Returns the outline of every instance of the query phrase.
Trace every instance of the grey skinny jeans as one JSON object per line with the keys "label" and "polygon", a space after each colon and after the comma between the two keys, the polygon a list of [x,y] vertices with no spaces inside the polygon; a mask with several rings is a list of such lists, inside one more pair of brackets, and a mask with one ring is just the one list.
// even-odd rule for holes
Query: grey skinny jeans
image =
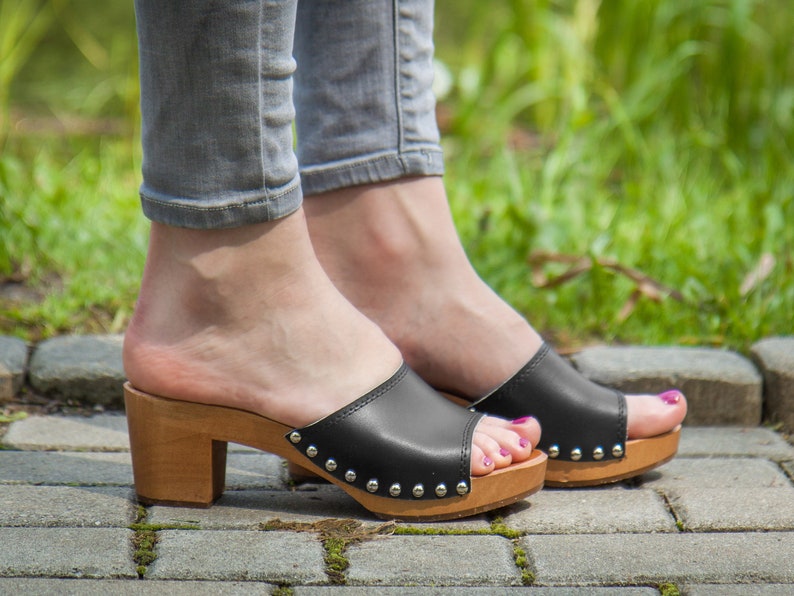
{"label": "grey skinny jeans", "polygon": [[[140,61],[143,159],[142,205],[147,218],[169,225],[202,229],[226,228],[273,220],[296,211],[304,195],[410,176],[441,175],[443,166],[432,91],[432,56],[433,0],[136,0]],[[296,126],[297,150],[293,150],[293,120]]]}

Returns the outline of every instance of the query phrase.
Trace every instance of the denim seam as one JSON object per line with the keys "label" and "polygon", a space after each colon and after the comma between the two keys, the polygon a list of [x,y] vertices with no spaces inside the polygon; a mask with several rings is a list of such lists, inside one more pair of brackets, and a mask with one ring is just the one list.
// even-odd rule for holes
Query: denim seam
{"label": "denim seam", "polygon": [[[260,2],[258,8],[257,55],[257,95],[259,134],[259,145],[260,153],[259,158],[261,171],[262,187],[265,191],[266,195],[270,196],[266,189],[267,181],[267,177],[265,159],[264,134],[264,124],[262,120],[263,106],[263,90],[262,71],[263,67],[262,62],[262,34],[264,14],[264,3]],[[270,216],[270,211],[268,208],[268,216]]]}
{"label": "denim seam", "polygon": [[436,146],[429,146],[426,148],[419,148],[408,151],[400,152],[401,151],[385,153],[375,157],[370,157],[353,161],[337,166],[332,166],[322,165],[302,167],[301,174],[310,175],[316,173],[329,173],[343,171],[357,168],[369,164],[387,161],[394,158],[398,159],[403,169],[407,169],[403,157],[406,155],[417,154],[426,156],[430,154],[442,154],[442,150]]}
{"label": "denim seam", "polygon": [[269,194],[261,199],[233,203],[221,206],[205,207],[198,207],[182,203],[176,204],[172,201],[166,201],[152,197],[144,192],[140,193],[141,198],[152,204],[169,208],[174,209],[198,212],[217,212],[230,210],[244,207],[264,205],[268,206],[278,199],[295,191],[300,186],[299,184],[288,187],[284,191],[274,195]]}
{"label": "denim seam", "polygon": [[402,109],[402,81],[400,31],[400,27],[399,0],[393,0],[392,4],[393,10],[393,34],[394,56],[394,97],[396,113],[397,139],[397,158],[400,162],[403,170],[407,168],[403,160],[402,155],[404,148],[404,117]]}

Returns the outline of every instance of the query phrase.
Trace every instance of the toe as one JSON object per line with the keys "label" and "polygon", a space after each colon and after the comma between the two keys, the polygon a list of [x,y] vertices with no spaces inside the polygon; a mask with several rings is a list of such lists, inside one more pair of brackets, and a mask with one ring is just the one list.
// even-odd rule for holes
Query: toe
{"label": "toe", "polygon": [[514,422],[507,421],[496,417],[487,416],[483,418],[474,434],[472,456],[472,474],[481,475],[496,469],[506,467],[515,462],[525,461],[531,456],[533,448],[537,444],[540,434],[540,428],[536,420],[531,418]]}
{"label": "toe", "polygon": [[488,416],[481,423],[477,430],[486,433],[499,442],[501,448],[508,449],[514,461],[522,461],[528,458],[539,441],[541,434],[541,428],[537,420],[532,417],[525,417],[512,421],[508,421],[498,417]]}
{"label": "toe", "polygon": [[652,437],[670,431],[683,422],[687,412],[687,401],[683,394],[675,389],[656,395],[627,395],[628,419],[628,439],[636,439]]}
{"label": "toe", "polygon": [[492,453],[493,445],[491,445],[486,436],[485,438],[479,433],[475,432],[473,440],[471,459],[471,472],[472,476],[481,476],[489,473],[496,469],[495,463],[492,457],[487,454],[488,450]]}

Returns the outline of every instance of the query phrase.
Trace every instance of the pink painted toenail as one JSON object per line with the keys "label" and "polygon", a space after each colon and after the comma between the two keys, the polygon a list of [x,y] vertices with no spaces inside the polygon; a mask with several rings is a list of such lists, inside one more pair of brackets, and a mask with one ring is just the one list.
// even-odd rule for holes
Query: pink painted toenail
{"label": "pink painted toenail", "polygon": [[487,467],[489,467],[493,464],[493,460],[492,460],[487,456],[486,455],[483,459],[483,465]]}
{"label": "pink painted toenail", "polygon": [[499,452],[502,457],[506,457],[510,455],[510,452],[506,449],[501,447]]}
{"label": "pink painted toenail", "polygon": [[523,424],[533,418],[530,416],[526,416],[514,420],[513,419],[512,424],[518,425]]}
{"label": "pink painted toenail", "polygon": [[681,392],[677,390],[669,390],[658,395],[658,397],[668,405],[673,405],[679,403],[682,396]]}
{"label": "pink painted toenail", "polygon": [[519,439],[519,444],[521,448],[526,448],[530,443],[530,441],[526,438],[523,437]]}

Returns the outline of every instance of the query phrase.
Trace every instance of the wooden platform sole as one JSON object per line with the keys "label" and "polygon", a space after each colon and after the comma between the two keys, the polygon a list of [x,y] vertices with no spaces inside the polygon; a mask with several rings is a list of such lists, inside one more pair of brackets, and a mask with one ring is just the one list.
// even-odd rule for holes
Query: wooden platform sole
{"label": "wooden platform sole", "polygon": [[480,513],[515,502],[538,491],[543,486],[547,456],[536,450],[529,460],[492,473],[486,476],[471,478],[471,490],[465,496],[439,499],[405,500],[371,494],[341,482],[291,446],[285,438],[292,428],[254,413],[227,407],[206,405],[154,396],[137,390],[126,382],[124,390],[136,493],[142,503],[200,507],[208,507],[222,495],[225,484],[227,442],[238,443],[278,455],[308,471],[337,485],[369,511],[381,518],[411,521],[433,521],[459,518]]}
{"label": "wooden platform sole", "polygon": [[546,475],[546,485],[552,487],[575,487],[594,486],[611,483],[636,476],[662,465],[674,457],[678,449],[681,426],[667,433],[654,437],[627,441],[624,458],[600,462],[574,462],[549,459]]}

